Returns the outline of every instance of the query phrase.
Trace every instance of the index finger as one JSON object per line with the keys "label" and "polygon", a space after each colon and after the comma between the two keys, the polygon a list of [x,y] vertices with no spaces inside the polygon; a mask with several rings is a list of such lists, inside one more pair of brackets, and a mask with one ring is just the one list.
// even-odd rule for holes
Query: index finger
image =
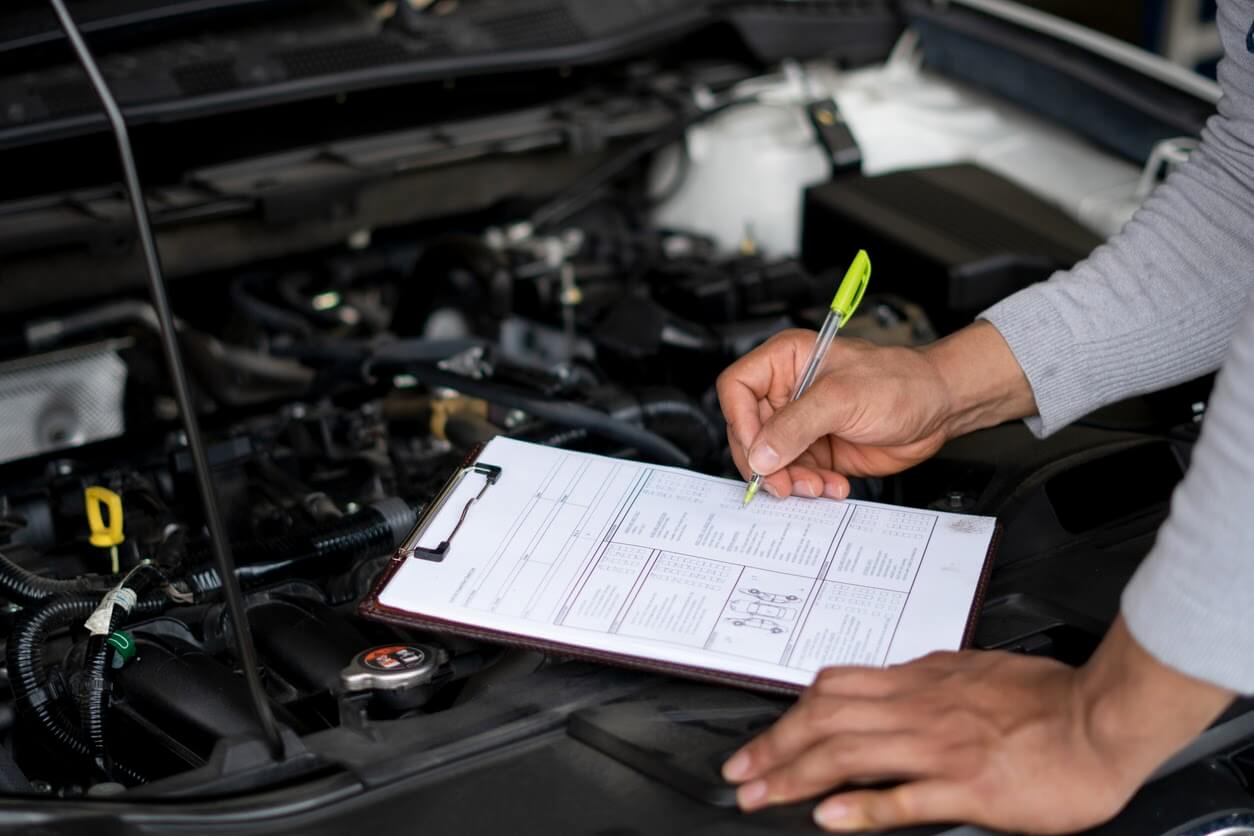
{"label": "index finger", "polygon": [[720,405],[731,434],[742,451],[747,451],[760,431],[762,426],[758,404],[765,397],[770,377],[769,362],[762,362],[751,353],[732,364],[717,378],[716,389]]}
{"label": "index finger", "polygon": [[716,389],[723,414],[736,440],[746,452],[761,430],[762,422],[759,405],[762,400],[783,402],[788,399],[795,372],[790,376],[786,374],[794,363],[793,352],[784,344],[795,334],[783,332],[739,359],[722,372],[716,382]]}

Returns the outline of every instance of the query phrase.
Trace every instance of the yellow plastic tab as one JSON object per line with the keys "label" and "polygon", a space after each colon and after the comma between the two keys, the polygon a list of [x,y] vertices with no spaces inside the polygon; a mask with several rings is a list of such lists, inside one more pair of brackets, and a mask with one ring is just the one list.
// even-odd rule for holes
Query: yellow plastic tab
{"label": "yellow plastic tab", "polygon": [[859,250],[840,284],[831,304],[831,311],[839,315],[842,326],[851,317],[861,302],[871,275],[871,263],[866,250]]}
{"label": "yellow plastic tab", "polygon": [[[100,486],[92,486],[85,489],[85,501],[91,545],[101,548],[112,548],[124,542],[122,499],[117,493]],[[108,522],[106,523],[104,513],[107,509]]]}

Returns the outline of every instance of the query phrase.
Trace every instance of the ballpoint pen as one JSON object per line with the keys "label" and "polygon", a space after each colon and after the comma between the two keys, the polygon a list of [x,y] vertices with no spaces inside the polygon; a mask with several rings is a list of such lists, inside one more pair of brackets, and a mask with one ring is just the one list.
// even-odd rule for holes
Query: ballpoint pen
{"label": "ballpoint pen", "polygon": [[[790,400],[794,401],[801,397],[810,386],[823,364],[838,331],[850,318],[860,303],[870,278],[871,266],[869,257],[865,250],[859,250],[839,286],[830,306],[829,312],[820,330],[804,372],[797,382]],[[764,476],[755,472],[748,483],[742,504],[743,508],[750,503],[763,484]]]}

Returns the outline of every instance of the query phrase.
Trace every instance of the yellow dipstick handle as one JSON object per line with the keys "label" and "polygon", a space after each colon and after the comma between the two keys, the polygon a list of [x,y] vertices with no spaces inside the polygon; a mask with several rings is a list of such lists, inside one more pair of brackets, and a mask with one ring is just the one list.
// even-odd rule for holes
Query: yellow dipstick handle
{"label": "yellow dipstick handle", "polygon": [[[112,570],[115,575],[119,570],[117,546],[124,541],[122,500],[120,495],[102,486],[91,486],[85,489],[85,505],[90,534],[89,543],[98,548],[109,549],[112,563]],[[105,517],[107,511],[107,523]]]}

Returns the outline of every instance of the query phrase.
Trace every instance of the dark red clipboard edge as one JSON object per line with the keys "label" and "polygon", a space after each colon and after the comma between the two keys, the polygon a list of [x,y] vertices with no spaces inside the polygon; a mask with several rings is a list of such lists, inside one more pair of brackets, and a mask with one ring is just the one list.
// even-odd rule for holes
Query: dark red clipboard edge
{"label": "dark red clipboard edge", "polygon": [[[795,695],[805,689],[803,685],[746,675],[725,673],[706,668],[661,661],[639,656],[601,651],[501,630],[480,628],[465,623],[425,616],[383,605],[378,598],[406,559],[411,559],[398,553],[391,560],[371,592],[359,605],[358,612],[364,617],[381,622],[485,641],[508,646],[552,652],[577,659],[654,673],[668,674],[690,679],[778,694]],[[961,644],[962,649],[970,647],[973,639],[978,615],[982,607],[1002,529],[1000,523],[996,523],[972,601]],[[451,484],[461,469],[476,463],[485,444],[479,444],[470,451],[463,463],[445,484]],[[418,522],[440,509],[428,505]]]}

